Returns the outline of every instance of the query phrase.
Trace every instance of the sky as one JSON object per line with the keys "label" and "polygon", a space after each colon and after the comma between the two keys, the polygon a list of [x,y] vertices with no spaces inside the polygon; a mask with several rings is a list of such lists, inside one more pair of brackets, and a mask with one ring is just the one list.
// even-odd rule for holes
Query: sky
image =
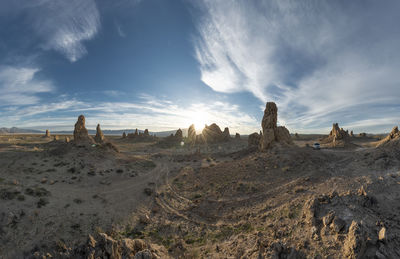
{"label": "sky", "polygon": [[382,1],[366,0],[303,0],[229,0],[68,0],[22,0],[0,1],[0,127],[13,127],[58,130],[71,130],[79,115],[84,113],[88,128],[94,128],[99,122],[103,129],[126,129],[137,128],[158,131],[186,128],[193,122],[199,131],[205,124],[217,123],[221,128],[229,127],[232,133],[248,134],[260,130],[266,101],[275,101],[278,107],[278,125],[284,125],[293,133],[328,133],[334,122],[349,130],[374,133],[389,132],[400,120],[400,14],[400,2],[395,0]]}

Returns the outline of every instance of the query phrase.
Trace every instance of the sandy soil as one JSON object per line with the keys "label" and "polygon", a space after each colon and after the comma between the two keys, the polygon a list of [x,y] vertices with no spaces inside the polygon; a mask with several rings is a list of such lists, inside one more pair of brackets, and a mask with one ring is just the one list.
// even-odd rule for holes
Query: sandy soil
{"label": "sandy soil", "polygon": [[[233,140],[225,144],[194,147],[178,145],[170,148],[163,148],[154,143],[132,143],[127,139],[108,137],[121,152],[99,147],[82,148],[33,135],[6,135],[0,138],[0,258],[20,258],[47,254],[57,258],[77,258],[77,247],[85,246],[88,234],[105,233],[114,240],[139,239],[161,247],[165,253],[160,258],[396,258],[400,257],[400,223],[398,219],[400,195],[400,150],[374,147],[375,138],[354,138],[352,148],[314,150],[306,146],[318,141],[321,136],[307,135],[295,139],[296,146],[285,148],[275,148],[263,154],[247,148],[247,139]],[[385,235],[380,238],[383,227]]]}

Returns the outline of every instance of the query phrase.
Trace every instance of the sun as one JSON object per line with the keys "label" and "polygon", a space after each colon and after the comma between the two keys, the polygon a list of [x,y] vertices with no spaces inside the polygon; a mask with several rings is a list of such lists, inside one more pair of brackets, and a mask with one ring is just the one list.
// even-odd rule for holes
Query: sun
{"label": "sun", "polygon": [[194,112],[192,119],[191,117],[192,122],[190,123],[194,124],[195,128],[197,133],[201,133],[201,132],[204,128],[204,127],[208,122],[208,117],[206,113],[202,112],[196,112],[195,114]]}

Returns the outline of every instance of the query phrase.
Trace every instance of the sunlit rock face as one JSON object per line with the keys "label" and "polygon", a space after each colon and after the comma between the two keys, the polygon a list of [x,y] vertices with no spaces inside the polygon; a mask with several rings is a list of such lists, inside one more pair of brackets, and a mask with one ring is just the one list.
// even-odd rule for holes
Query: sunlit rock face
{"label": "sunlit rock face", "polygon": [[395,126],[389,134],[383,139],[379,142],[377,146],[384,146],[399,145],[400,143],[400,132],[398,128],[398,126]]}
{"label": "sunlit rock face", "polygon": [[84,115],[80,115],[75,125],[74,132],[74,143],[77,144],[84,144],[88,143],[90,144],[94,143],[94,142],[93,138],[89,136],[88,131],[85,126],[85,119]]}
{"label": "sunlit rock face", "polygon": [[267,102],[262,121],[261,125],[262,127],[262,133],[260,147],[260,151],[264,151],[272,147],[276,143],[288,145],[292,144],[292,140],[289,131],[283,126],[277,126],[277,116],[278,108],[274,102]]}

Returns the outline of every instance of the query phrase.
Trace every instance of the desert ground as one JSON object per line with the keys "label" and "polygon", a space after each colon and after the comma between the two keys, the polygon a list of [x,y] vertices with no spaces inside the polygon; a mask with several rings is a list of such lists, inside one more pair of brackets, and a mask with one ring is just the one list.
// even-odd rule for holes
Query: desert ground
{"label": "desert ground", "polygon": [[184,141],[175,145],[160,145],[158,141],[138,142],[118,136],[104,136],[113,148],[103,145],[80,146],[64,140],[66,136],[58,136],[58,140],[40,135],[0,135],[0,258],[400,258],[400,148],[392,145],[376,147],[382,136],[354,136],[347,141],[353,145],[337,147],[322,144],[320,150],[313,149],[312,144],[328,136],[318,135],[291,135],[293,143],[289,146],[277,145],[260,152],[257,147],[249,146],[247,137],[232,138],[223,143],[190,145]]}

